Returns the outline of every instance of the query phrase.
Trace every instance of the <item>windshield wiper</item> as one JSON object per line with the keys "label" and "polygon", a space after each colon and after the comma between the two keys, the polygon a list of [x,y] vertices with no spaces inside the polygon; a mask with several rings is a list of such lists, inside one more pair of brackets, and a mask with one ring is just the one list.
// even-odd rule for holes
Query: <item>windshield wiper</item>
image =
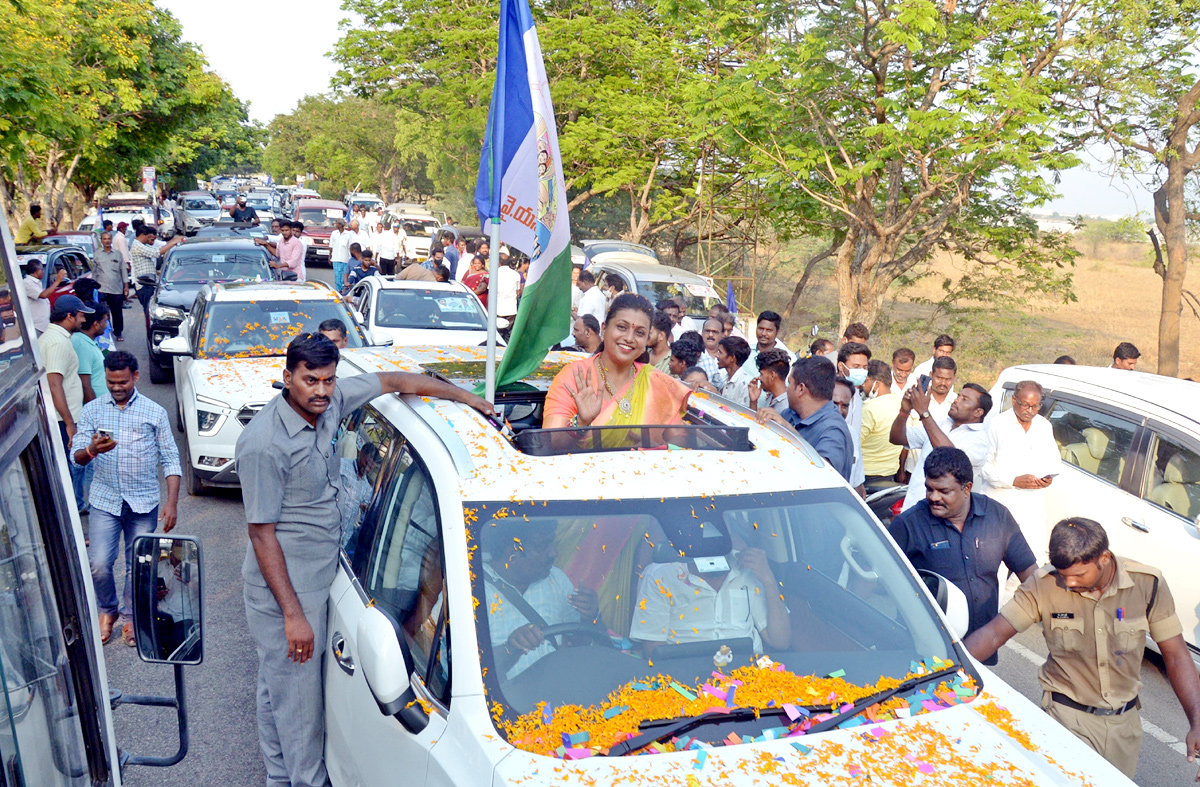
{"label": "windshield wiper", "polygon": [[847,720],[860,714],[872,705],[884,702],[896,695],[910,691],[920,686],[957,673],[963,667],[956,665],[938,671],[908,679],[895,687],[859,700],[843,712],[815,724],[806,731],[806,735],[817,734],[837,727]]}
{"label": "windshield wiper", "polygon": [[[759,709],[744,707],[725,712],[709,713],[673,720],[645,722],[640,726],[651,730],[611,747],[607,755],[599,756],[624,756],[654,743],[668,740],[693,729],[715,723],[745,721],[757,718],[786,715],[783,708],[773,708]],[[961,667],[953,666],[938,671],[906,680],[897,686],[860,700],[845,711],[815,724],[806,731],[807,735],[823,732],[836,727],[848,719],[860,714],[872,705],[879,703],[928,683],[957,673]],[[805,708],[811,713],[823,712],[826,708]]]}

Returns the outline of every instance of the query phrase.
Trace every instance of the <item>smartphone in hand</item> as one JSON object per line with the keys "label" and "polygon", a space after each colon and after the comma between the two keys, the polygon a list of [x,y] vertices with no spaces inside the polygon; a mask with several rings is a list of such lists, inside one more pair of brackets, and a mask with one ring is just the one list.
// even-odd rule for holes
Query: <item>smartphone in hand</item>
{"label": "smartphone in hand", "polygon": [[928,393],[929,388],[931,381],[931,377],[928,375],[920,375],[918,379],[918,385],[920,386],[920,390],[924,393]]}

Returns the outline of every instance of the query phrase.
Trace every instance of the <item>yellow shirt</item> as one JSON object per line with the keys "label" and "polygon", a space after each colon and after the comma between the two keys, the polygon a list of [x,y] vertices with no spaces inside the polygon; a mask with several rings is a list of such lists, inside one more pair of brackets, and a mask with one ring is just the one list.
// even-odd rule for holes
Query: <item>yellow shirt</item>
{"label": "yellow shirt", "polygon": [[889,442],[890,429],[901,407],[901,397],[891,392],[867,401],[863,404],[862,413],[861,444],[864,471],[867,476],[894,476],[899,468],[899,458],[903,447]]}
{"label": "yellow shirt", "polygon": [[14,236],[14,244],[19,245],[28,244],[33,240],[35,236],[40,237],[47,234],[43,222],[39,219],[35,219],[29,215],[19,226]]}

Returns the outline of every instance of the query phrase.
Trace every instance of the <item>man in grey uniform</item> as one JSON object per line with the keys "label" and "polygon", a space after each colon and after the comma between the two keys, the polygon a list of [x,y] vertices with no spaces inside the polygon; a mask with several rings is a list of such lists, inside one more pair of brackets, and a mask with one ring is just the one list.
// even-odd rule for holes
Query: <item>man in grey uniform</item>
{"label": "man in grey uniform", "polygon": [[494,413],[487,400],[424,375],[398,372],[360,375],[337,381],[338,348],[325,335],[314,333],[297,337],[288,347],[283,391],[251,420],[237,442],[236,455],[250,537],[243,573],[247,621],[258,652],[257,712],[260,742],[266,763],[268,787],[321,787],[330,784],[323,759],[324,727],[322,664],[326,640],[328,594],[336,571],[341,532],[337,495],[341,461],[332,444],[342,417],[384,393],[408,393],[462,402],[486,414]]}

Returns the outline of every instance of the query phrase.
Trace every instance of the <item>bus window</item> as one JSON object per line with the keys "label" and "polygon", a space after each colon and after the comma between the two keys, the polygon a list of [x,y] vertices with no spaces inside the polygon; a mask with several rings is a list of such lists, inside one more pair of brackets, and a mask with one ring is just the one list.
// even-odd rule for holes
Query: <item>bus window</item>
{"label": "bus window", "polygon": [[0,755],[6,775],[21,774],[19,783],[31,785],[88,785],[90,781],[79,709],[73,694],[68,660],[28,470],[23,460],[16,457],[0,470],[0,683],[4,688],[5,702],[0,703]]}

